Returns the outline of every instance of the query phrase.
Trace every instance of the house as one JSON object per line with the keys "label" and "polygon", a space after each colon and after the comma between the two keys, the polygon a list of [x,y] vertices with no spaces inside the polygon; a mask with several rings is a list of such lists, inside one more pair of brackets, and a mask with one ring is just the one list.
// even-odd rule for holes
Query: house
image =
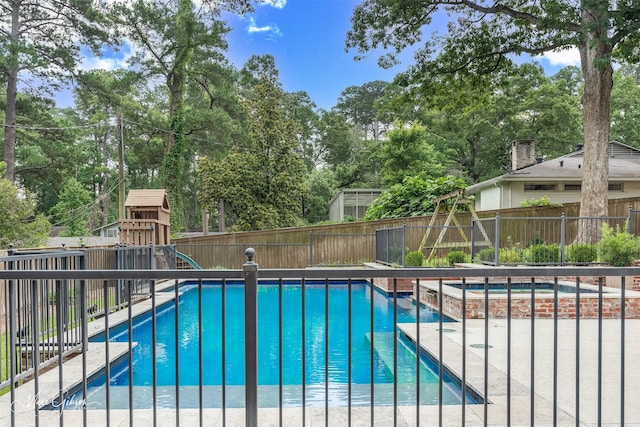
{"label": "house", "polygon": [[116,242],[119,237],[120,227],[118,222],[114,222],[97,228],[93,230],[93,235],[95,235],[106,238],[115,238]]}
{"label": "house", "polygon": [[353,188],[351,189],[344,189],[334,196],[329,203],[329,221],[342,221],[347,217],[351,217],[357,220],[363,219],[367,209],[370,204],[381,195],[382,189],[373,189]]}
{"label": "house", "polygon": [[[553,203],[565,203],[580,202],[583,171],[583,151],[581,146],[577,146],[577,151],[558,158],[544,161],[535,155],[535,145],[533,140],[518,140],[512,142],[512,171],[508,173],[480,183],[469,186],[466,190],[466,194],[475,196],[475,209],[479,211],[520,207],[523,200],[536,200],[546,196]],[[612,140],[609,144],[608,154],[609,158],[609,199],[640,197],[640,150]]]}

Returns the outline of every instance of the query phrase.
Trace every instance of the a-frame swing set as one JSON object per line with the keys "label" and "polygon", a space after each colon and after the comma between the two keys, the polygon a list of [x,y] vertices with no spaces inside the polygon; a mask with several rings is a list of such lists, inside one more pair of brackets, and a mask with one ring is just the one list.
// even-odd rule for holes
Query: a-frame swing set
{"label": "a-frame swing set", "polygon": [[[448,211],[448,215],[444,224],[441,229],[437,239],[425,261],[430,262],[436,250],[440,248],[450,248],[471,247],[472,242],[470,242],[461,225],[455,216],[458,206],[466,206],[471,215],[484,239],[484,240],[474,242],[476,246],[492,246],[489,238],[475,210],[473,201],[466,197],[464,188],[440,197],[435,200],[436,207],[433,213],[426,231],[419,248],[419,252],[423,252],[427,244],[432,229],[439,214]],[[450,226],[452,221],[458,230],[463,240],[462,242],[442,242],[446,232]],[[452,198],[454,203],[449,203]]]}

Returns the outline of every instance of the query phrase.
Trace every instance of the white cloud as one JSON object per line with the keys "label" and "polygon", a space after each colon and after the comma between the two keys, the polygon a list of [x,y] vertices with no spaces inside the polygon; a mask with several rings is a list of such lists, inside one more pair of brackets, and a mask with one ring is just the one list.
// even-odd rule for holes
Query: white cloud
{"label": "white cloud", "polygon": [[104,70],[113,70],[121,68],[125,68],[127,66],[126,61],[119,58],[107,58],[89,57],[85,57],[79,67],[82,70],[93,70],[97,69]]}
{"label": "white cloud", "polygon": [[284,8],[287,2],[287,0],[267,0],[267,1],[260,3],[258,3],[262,6],[271,6],[280,9]]}
{"label": "white cloud", "polygon": [[136,50],[129,41],[125,41],[124,45],[117,50],[109,48],[102,49],[100,56],[96,56],[84,49],[82,51],[83,58],[81,63],[79,65],[79,69],[87,71],[99,69],[102,70],[112,70],[126,68],[130,67],[128,61],[134,54]]}
{"label": "white cloud", "polygon": [[257,26],[254,18],[250,16],[249,21],[249,25],[247,28],[248,33],[252,34],[255,33],[266,33],[280,36],[282,35],[279,28],[274,24],[262,26]]}
{"label": "white cloud", "polygon": [[567,66],[571,65],[578,66],[580,65],[580,57],[578,49],[574,47],[569,49],[554,51],[546,52],[541,56],[545,59],[553,66]]}

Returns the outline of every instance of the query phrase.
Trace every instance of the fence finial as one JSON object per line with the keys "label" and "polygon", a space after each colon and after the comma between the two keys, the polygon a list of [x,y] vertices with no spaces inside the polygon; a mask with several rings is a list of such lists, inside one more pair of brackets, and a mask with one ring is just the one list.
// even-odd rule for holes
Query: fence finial
{"label": "fence finial", "polygon": [[245,255],[246,255],[248,259],[247,263],[252,263],[255,255],[255,249],[254,249],[250,247],[245,250]]}

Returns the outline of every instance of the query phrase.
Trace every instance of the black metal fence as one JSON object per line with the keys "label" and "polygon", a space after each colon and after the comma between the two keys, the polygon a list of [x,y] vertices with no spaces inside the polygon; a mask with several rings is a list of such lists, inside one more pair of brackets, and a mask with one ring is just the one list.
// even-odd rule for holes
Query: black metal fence
{"label": "black metal fence", "polygon": [[[0,398],[0,425],[144,425],[188,424],[303,425],[311,423],[389,425],[620,425],[640,419],[640,410],[633,400],[640,378],[630,364],[640,356],[639,293],[629,289],[640,268],[577,267],[386,269],[258,269],[259,255],[249,251],[243,270],[116,270],[8,269],[0,272],[8,314],[8,328],[2,335]],[[147,299],[105,312],[97,319],[88,313],[88,283],[99,282],[105,301],[118,282],[125,283],[126,301],[132,301],[136,281],[149,283]],[[55,317],[63,317],[65,309],[73,322],[56,322],[53,328],[46,327],[48,292],[53,289],[57,295],[77,295],[73,304],[56,297]],[[31,319],[30,345],[23,345],[18,326],[24,317]],[[41,362],[48,342],[54,346],[52,361],[45,369]],[[398,291],[408,282],[415,291],[412,298]],[[611,278],[622,278],[621,288],[611,289]],[[26,357],[34,362],[19,374]],[[74,349],[68,355],[59,349]]]}
{"label": "black metal fence", "polygon": [[[3,354],[16,356],[15,363],[6,363],[1,366],[0,380],[5,381],[12,376],[17,379],[28,378],[35,367],[42,363],[42,368],[74,353],[82,344],[81,322],[84,314],[89,321],[128,306],[130,301],[149,297],[151,280],[128,278],[114,281],[95,279],[83,281],[44,279],[38,281],[4,282],[0,298],[0,332],[4,339],[0,342]],[[126,270],[151,269],[155,267],[156,259],[161,259],[163,263],[172,263],[171,251],[164,247],[144,246],[117,246],[112,248],[86,248],[75,250],[20,251],[9,249],[7,257],[0,257],[0,263],[7,271],[38,271],[46,278],[47,272],[58,271],[101,270],[107,269]],[[15,337],[15,343],[11,345],[7,337]],[[64,345],[60,344],[60,336],[64,336]]]}
{"label": "black metal fence", "polygon": [[[559,217],[502,217],[497,213],[495,217],[473,220],[471,225],[427,226],[405,226],[376,230],[376,261],[388,265],[441,267],[466,262],[473,262],[488,265],[586,265],[603,263],[598,256],[598,244],[605,224],[614,229],[635,233],[637,229],[638,212],[630,209],[627,217],[567,217],[563,215]],[[581,233],[592,237],[587,241],[581,237]]]}

